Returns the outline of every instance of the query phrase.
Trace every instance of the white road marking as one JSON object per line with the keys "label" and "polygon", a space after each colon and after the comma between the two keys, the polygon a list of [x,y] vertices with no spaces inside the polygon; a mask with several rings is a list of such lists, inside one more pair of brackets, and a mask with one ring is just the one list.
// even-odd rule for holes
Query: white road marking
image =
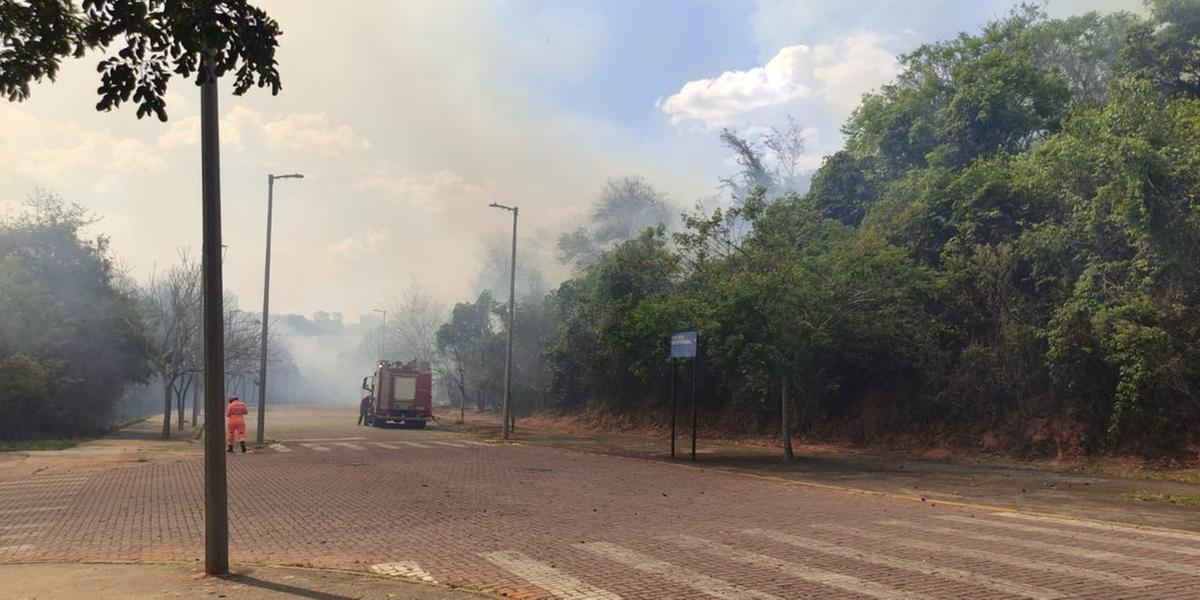
{"label": "white road marking", "polygon": [[368,439],[364,437],[342,437],[338,438],[315,438],[297,439],[283,440],[289,442],[322,442],[345,441],[358,441]]}
{"label": "white road marking", "polygon": [[[774,570],[785,575],[841,590],[887,600],[908,600],[924,598],[924,596],[899,590],[885,585],[875,583],[852,576],[817,568],[767,555],[740,549],[731,545],[686,535],[679,535],[665,538],[685,548],[705,552],[729,561],[738,562]],[[766,532],[760,530],[748,530],[742,533],[761,536]],[[862,560],[855,552],[851,551],[844,555]],[[798,540],[787,539],[784,543],[792,543]]]}
{"label": "white road marking", "polygon": [[[741,533],[758,536],[777,542],[792,545],[825,554],[883,566],[894,569],[917,573],[977,586],[1017,596],[1039,600],[1053,600],[1064,597],[1064,593],[1054,590],[949,567],[931,565],[930,563],[902,558],[858,549],[814,539],[773,531],[754,529],[745,531]],[[887,590],[892,590],[884,586],[880,586]]]}
{"label": "white road marking", "polygon": [[18,514],[32,512],[38,512],[57,511],[66,509],[66,506],[51,506],[47,507],[35,507],[16,509],[9,509],[0,511],[0,515]]}
{"label": "white road marking", "polygon": [[274,443],[269,445],[270,448],[279,452],[290,452],[293,450],[287,447],[281,443]]}
{"label": "white road marking", "polygon": [[881,521],[880,524],[904,527],[926,532],[984,541],[1008,544],[1085,559],[1107,561],[1191,575],[1197,574],[1197,567],[1148,558],[1110,552],[1093,550],[1025,539],[1016,539],[1002,536],[977,533],[946,527],[918,525],[902,521]]}
{"label": "white road marking", "polygon": [[41,522],[39,523],[18,524],[10,525],[4,525],[0,526],[0,530],[6,531],[9,530],[45,527],[53,525],[51,522]]}
{"label": "white road marking", "polygon": [[34,549],[37,546],[25,544],[20,545],[0,546],[0,552],[18,552],[30,550]]}
{"label": "white road marking", "polygon": [[397,443],[399,443],[414,447],[423,448],[427,449],[431,447],[430,446],[423,444],[415,442],[405,441],[401,441]]}
{"label": "white road marking", "polygon": [[366,442],[366,443],[379,447],[387,449],[395,450],[399,450],[399,447],[391,444],[380,442]]}
{"label": "white road marking", "polygon": [[484,442],[472,441],[468,440],[463,442],[462,443],[479,446],[493,446],[493,444],[485,443]]}
{"label": "white road marking", "polygon": [[330,451],[330,448],[316,444],[312,443],[301,443],[300,445],[313,450],[317,451],[321,451],[325,452]]}
{"label": "white road marking", "polygon": [[1021,513],[995,513],[993,516],[1059,524],[1090,529],[1122,533],[1160,537],[1200,543],[1200,534],[1152,529],[1078,520],[1039,515],[1033,515]]}
{"label": "white road marking", "polygon": [[411,561],[401,561],[397,562],[377,564],[370,567],[370,570],[377,573],[390,576],[416,580],[435,584],[438,583],[433,577],[415,562]]}
{"label": "white road marking", "polygon": [[543,562],[517,551],[499,551],[487,553],[481,553],[480,556],[508,571],[549,592],[556,598],[567,600],[621,600],[621,596],[597,587],[564,572],[547,563]]}
{"label": "white road marking", "polygon": [[439,441],[433,441],[432,443],[440,445],[458,448],[465,448],[466,446],[462,444],[458,443]]}
{"label": "white road marking", "polygon": [[1012,522],[1000,522],[987,519],[954,515],[946,515],[938,518],[959,523],[974,524],[982,524],[993,527],[1029,533],[1054,535],[1103,544],[1112,544],[1147,549],[1162,552],[1169,552],[1194,556],[1200,556],[1200,548],[1181,547],[1177,545],[1157,542],[1123,539],[1115,536],[1064,530]]}
{"label": "white road marking", "polygon": [[813,528],[880,541],[936,553],[961,556],[966,558],[997,563],[1041,572],[1070,575],[1077,578],[1094,580],[1120,586],[1134,588],[1151,586],[1160,582],[1152,580],[1126,576],[1114,573],[1084,568],[1062,563],[1028,558],[973,549],[870,532],[832,524],[816,524]]}
{"label": "white road marking", "polygon": [[347,442],[333,442],[332,445],[338,446],[346,448],[353,450],[366,450],[363,446]]}
{"label": "white road marking", "polygon": [[680,585],[689,587],[707,595],[724,600],[781,600],[776,596],[751,589],[707,575],[699,571],[670,563],[614,544],[603,542],[582,543],[583,549],[613,561],[643,572],[654,574]]}

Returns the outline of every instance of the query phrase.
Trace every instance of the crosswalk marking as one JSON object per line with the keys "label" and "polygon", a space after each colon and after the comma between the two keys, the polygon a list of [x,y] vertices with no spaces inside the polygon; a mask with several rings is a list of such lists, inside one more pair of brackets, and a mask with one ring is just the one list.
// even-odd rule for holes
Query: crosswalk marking
{"label": "crosswalk marking", "polygon": [[66,509],[66,506],[50,506],[48,507],[33,507],[14,509],[0,510],[0,515],[21,514],[21,513],[38,512],[57,511]]}
{"label": "crosswalk marking", "polygon": [[539,561],[518,551],[506,550],[479,554],[484,558],[502,568],[549,592],[556,598],[564,600],[621,600],[621,596],[590,584],[566,573],[545,562]]}
{"label": "crosswalk marking", "polygon": [[580,545],[585,550],[640,571],[661,576],[668,580],[680,585],[689,587],[707,595],[724,600],[782,600],[775,596],[754,590],[720,579],[705,574],[699,571],[667,562],[614,544],[603,542],[591,542]]}
{"label": "crosswalk marking", "polygon": [[[707,552],[726,560],[748,564],[770,569],[789,576],[841,590],[887,600],[911,600],[923,598],[921,595],[902,591],[888,586],[871,582],[852,576],[821,569],[763,554],[740,549],[731,545],[686,535],[668,536],[670,541],[688,549]],[[767,532],[760,530],[747,530],[742,533],[761,536]],[[855,558],[860,558],[852,552],[846,555]],[[792,543],[799,540],[788,539],[784,543]]]}
{"label": "crosswalk marking", "polygon": [[30,550],[34,549],[36,547],[34,545],[24,544],[19,545],[0,546],[0,552],[18,552]]}
{"label": "crosswalk marking", "polygon": [[[415,448],[428,449],[432,448],[431,444],[442,446],[458,448],[467,448],[472,446],[497,447],[496,445],[483,442],[464,440],[451,442],[447,441],[426,440],[424,443],[411,441],[395,440],[389,442],[367,441],[362,438],[327,438],[320,443],[316,443],[312,440],[289,440],[288,443],[295,443],[305,448],[320,451],[328,451],[337,449],[366,450],[366,446],[370,446],[392,450],[401,450],[400,444]],[[283,443],[272,443],[267,446],[276,452],[290,452],[294,450]],[[342,440],[361,440],[356,443]],[[5,491],[0,488],[0,495]]]}
{"label": "crosswalk marking", "polygon": [[880,541],[936,553],[953,555],[1048,573],[1067,574],[1078,578],[1099,581],[1115,585],[1134,588],[1155,585],[1157,581],[1079,567],[1067,564],[942,544],[870,532],[833,524],[815,524],[814,528],[876,541]]}
{"label": "crosswalk marking", "polygon": [[1161,530],[1111,524],[1040,515],[1035,515],[1020,513],[994,513],[993,516],[1059,524],[1096,530],[1168,538],[1200,543],[1200,533],[1191,533]]}
{"label": "crosswalk marking", "polygon": [[340,437],[336,438],[310,438],[286,440],[284,441],[297,442],[321,442],[344,441],[358,441],[368,439],[364,437]]}
{"label": "crosswalk marking", "polygon": [[1134,547],[1164,552],[1169,552],[1194,556],[1200,556],[1200,549],[1156,542],[1125,539],[1111,536],[1064,530],[1012,522],[1000,522],[987,519],[955,515],[946,515],[938,518],[950,521],[975,525],[978,524],[1024,532],[1062,536],[1080,540]]}
{"label": "crosswalk marking", "polygon": [[898,526],[926,532],[990,542],[1003,543],[1080,558],[1112,562],[1192,575],[1197,574],[1197,567],[1148,558],[1110,552],[1093,550],[1025,539],[1016,539],[1004,536],[976,533],[947,527],[931,526],[924,526],[902,521],[880,521],[882,525]]}
{"label": "crosswalk marking", "polygon": [[[936,567],[927,563],[848,547],[823,541],[780,532],[758,529],[742,530],[743,533],[829,555],[856,560],[863,562],[969,584],[1023,597],[1039,600],[1052,600],[1063,597],[1063,593],[1053,590],[980,574],[969,571],[947,567]],[[885,586],[881,586],[887,595],[872,594],[867,591],[862,592],[877,597],[893,598],[895,591]],[[842,589],[853,591],[862,591],[854,588],[862,584],[856,583]]]}
{"label": "crosswalk marking", "polygon": [[390,576],[417,580],[435,584],[439,583],[432,576],[415,562],[411,561],[401,561],[397,562],[377,564],[370,567],[371,570],[377,573]]}

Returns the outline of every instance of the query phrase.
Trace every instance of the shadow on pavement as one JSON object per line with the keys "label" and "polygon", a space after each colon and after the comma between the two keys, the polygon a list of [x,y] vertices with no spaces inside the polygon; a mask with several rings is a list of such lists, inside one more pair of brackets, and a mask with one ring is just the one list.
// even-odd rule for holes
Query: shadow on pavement
{"label": "shadow on pavement", "polygon": [[358,600],[358,598],[322,592],[277,582],[269,581],[245,575],[230,575],[222,579],[247,586],[275,592],[298,598],[305,598],[315,600]]}

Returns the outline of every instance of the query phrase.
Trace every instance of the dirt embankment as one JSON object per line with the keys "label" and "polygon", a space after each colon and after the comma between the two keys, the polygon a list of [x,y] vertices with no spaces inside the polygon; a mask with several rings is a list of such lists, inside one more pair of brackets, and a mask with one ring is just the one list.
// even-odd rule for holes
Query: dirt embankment
{"label": "dirt embankment", "polygon": [[[978,461],[997,461],[1091,468],[1106,466],[1119,471],[1142,469],[1191,471],[1200,483],[1200,442],[1168,453],[1150,448],[1132,448],[1094,453],[1085,450],[1079,426],[1067,420],[1039,417],[1012,421],[1001,426],[974,433],[933,425],[918,434],[893,431],[881,414],[867,407],[851,418],[819,422],[793,440],[793,444],[821,450],[848,453],[884,453],[900,457]],[[670,435],[668,411],[630,415],[590,408],[563,415],[542,413],[522,418],[530,426],[567,433],[615,433],[657,438]],[[775,447],[780,445],[778,427],[766,432],[755,432],[752,424],[721,416],[700,420],[698,435],[704,439],[742,445]],[[685,407],[677,415],[677,431],[681,434],[690,432],[690,413]]]}

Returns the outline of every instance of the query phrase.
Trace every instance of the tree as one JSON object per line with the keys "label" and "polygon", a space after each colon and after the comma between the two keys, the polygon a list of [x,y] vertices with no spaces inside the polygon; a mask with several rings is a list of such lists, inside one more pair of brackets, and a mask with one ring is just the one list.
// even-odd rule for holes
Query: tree
{"label": "tree", "polygon": [[499,342],[492,326],[492,315],[497,306],[489,292],[484,290],[474,303],[458,303],[451,312],[450,319],[439,328],[436,337],[439,349],[448,356],[451,367],[450,377],[455,389],[460,406],[464,406],[469,398],[474,398],[477,410],[484,410],[486,406],[485,390],[493,393],[499,389],[496,378],[488,376],[488,362],[495,363],[495,352],[488,352]]}
{"label": "tree", "polygon": [[732,177],[723,177],[719,179],[721,185],[729,194],[736,205],[753,195],[757,188],[763,188],[770,199],[793,193],[803,193],[807,187],[802,161],[804,157],[805,143],[803,128],[793,117],[788,116],[786,128],[773,127],[754,138],[745,138],[728,129],[723,130],[720,135],[721,143],[734,153],[734,160],[741,170]]}
{"label": "tree", "polygon": [[97,220],[77,205],[70,205],[51,192],[38,189],[30,197],[25,211],[0,222],[0,410],[24,416],[0,426],[0,439],[96,433],[107,427],[112,408],[128,385],[143,380],[147,374],[143,340],[135,298],[120,285],[105,236],[85,239],[82,232]]}
{"label": "tree", "polygon": [[445,319],[446,313],[443,304],[424,289],[414,278],[398,298],[391,299],[388,322],[389,326],[388,340],[394,356],[398,356],[405,360],[415,359],[426,362],[433,362],[438,350],[437,337],[438,329]]}
{"label": "tree", "polygon": [[671,225],[674,219],[666,195],[655,189],[639,175],[608,180],[594,203],[588,217],[588,223],[559,237],[557,245],[559,262],[570,265],[579,270],[594,262],[600,253],[635,237],[645,229]]}
{"label": "tree", "polygon": [[152,276],[145,290],[142,303],[149,344],[148,353],[164,388],[164,415],[162,427],[162,437],[169,440],[173,399],[182,398],[186,390],[176,384],[190,385],[190,375],[200,369],[201,302],[199,266],[185,250],[181,250],[178,263],[170,267],[162,277]]}
{"label": "tree", "polygon": [[[16,48],[0,57],[0,92],[17,101],[29,97],[29,82],[55,77],[60,59],[68,55],[81,56],[88,50],[108,51],[120,39],[125,46],[98,64],[101,80],[99,110],[109,110],[133,98],[139,118],[151,113],[166,121],[165,96],[171,75],[194,76],[201,90],[202,218],[202,252],[206,407],[212,412],[220,411],[224,379],[222,302],[219,140],[217,79],[233,71],[235,94],[242,94],[254,85],[270,87],[273,94],[279,93],[280,81],[274,56],[280,31],[275,21],[245,0],[199,0],[170,2],[163,0],[84,0],[82,14],[67,0],[49,0],[26,5],[15,0],[0,0],[0,40],[5,48]],[[205,445],[210,461],[206,463],[206,517],[212,525],[206,532],[206,573],[221,574],[228,572],[227,497],[221,435],[215,428],[207,428]]]}
{"label": "tree", "polygon": [[253,86],[269,87],[274,95],[281,87],[274,56],[280,31],[276,22],[260,9],[243,0],[228,0],[168,2],[164,0],[82,0],[82,11],[70,0],[48,0],[32,2],[0,0],[0,45],[11,50],[0,55],[0,92],[11,100],[23,101],[31,95],[29,83],[47,78],[54,81],[63,57],[81,57],[88,52],[117,50],[99,62],[97,70],[101,75],[99,110],[109,110],[131,100],[137,105],[139,118],[153,113],[160,121],[167,121],[165,94],[169,80],[176,74],[186,78],[195,75],[197,85],[209,76],[203,65],[208,64],[215,78],[234,72],[234,94],[241,95]]}

